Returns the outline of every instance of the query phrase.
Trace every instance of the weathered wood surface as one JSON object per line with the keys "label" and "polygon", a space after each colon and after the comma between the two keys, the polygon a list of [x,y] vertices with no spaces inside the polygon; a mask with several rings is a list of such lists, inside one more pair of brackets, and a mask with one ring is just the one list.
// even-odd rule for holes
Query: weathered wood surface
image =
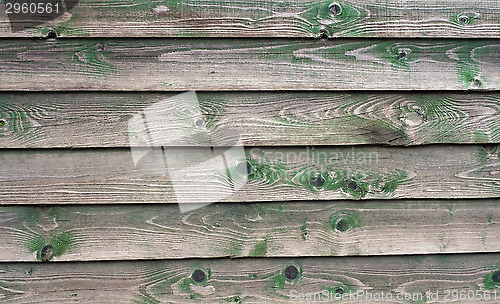
{"label": "weathered wood surface", "polygon": [[500,90],[500,40],[332,40],[328,41],[277,39],[214,39],[208,40],[198,39],[164,40],[158,39],[124,40],[115,39],[105,40],[84,39],[80,40],[65,39],[61,40],[4,40],[0,48],[0,90],[62,91],[77,90],[166,91],[198,90],[217,91],[246,90],[466,90]]}
{"label": "weathered wood surface", "polygon": [[[465,94],[424,92],[414,93],[391,93],[285,92],[281,93],[265,92],[251,92],[229,93],[203,92],[197,94],[206,130],[215,136],[220,129],[227,129],[239,133],[245,146],[321,145],[370,144],[399,145],[417,145],[439,143],[500,143],[500,95],[496,93]],[[190,111],[171,97],[177,93],[78,93],[0,93],[0,148],[106,147],[130,147],[128,124],[131,118],[149,107],[166,101],[165,110],[170,107],[181,113]],[[184,121],[181,125],[165,119],[160,126],[166,144],[172,131],[180,127],[195,128],[194,123]],[[217,136],[219,144],[231,144],[230,138]],[[186,144],[199,145],[196,141]]]}
{"label": "weathered wood surface", "polygon": [[[154,1],[132,0],[101,1],[97,0],[80,0],[77,6],[54,21],[34,29],[12,33],[7,15],[2,15],[0,21],[0,36],[41,37],[50,29],[54,29],[60,37],[122,37],[126,36],[139,37],[149,36],[166,37],[319,37],[322,29],[331,37],[500,37],[499,0],[468,1],[464,0],[416,0],[400,1],[396,0],[380,1],[355,0],[345,1],[286,0],[277,2],[269,0],[255,1],[221,0]],[[6,11],[2,4],[1,11]]]}
{"label": "weathered wood surface", "polygon": [[[338,303],[334,295],[344,295],[343,303],[378,303],[367,294],[392,294],[392,300],[385,299],[381,303],[498,303],[500,274],[498,270],[500,254],[478,255],[456,255],[385,257],[370,257],[283,259],[214,259],[171,261],[59,263],[0,263],[0,295],[4,303],[67,303],[76,302],[123,303],[264,303],[312,303],[311,298],[298,301],[298,294],[330,293],[328,303]],[[431,293],[437,293],[440,299],[431,298]],[[451,290],[459,291],[454,300]],[[465,296],[465,300],[460,300],[461,290]]]}
{"label": "weathered wood surface", "polygon": [[[500,150],[498,145],[430,145],[409,148],[393,147],[353,147],[253,148],[242,151],[241,155],[233,150],[202,148],[154,148],[141,150],[135,166],[130,149],[40,150],[2,150],[0,154],[0,200],[2,204],[133,203],[199,203],[219,201],[231,202],[301,200],[412,198],[491,198],[500,196]],[[223,164],[223,152],[226,159]]]}
{"label": "weathered wood surface", "polygon": [[31,261],[49,259],[41,254],[51,245],[55,254],[50,261],[86,261],[152,259],[240,257],[250,256],[283,257],[377,255],[477,252],[500,252],[500,200],[448,201],[421,201],[318,202],[243,204],[213,204],[183,215],[176,205],[75,206],[15,207],[0,207],[0,242],[2,246],[0,261],[5,262]]}

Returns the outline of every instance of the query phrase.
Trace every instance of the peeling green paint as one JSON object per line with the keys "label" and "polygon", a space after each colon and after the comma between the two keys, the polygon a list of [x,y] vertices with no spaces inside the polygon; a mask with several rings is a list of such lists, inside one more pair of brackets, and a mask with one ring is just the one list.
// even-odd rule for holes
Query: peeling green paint
{"label": "peeling green paint", "polygon": [[459,13],[455,15],[452,16],[451,21],[453,23],[457,25],[464,26],[474,25],[474,24],[476,20],[476,14],[468,12],[462,12],[464,13]]}
{"label": "peeling green paint", "polygon": [[25,227],[29,227],[34,234],[30,234],[26,241],[21,243],[22,247],[26,248],[31,253],[36,252],[36,261],[42,261],[41,252],[42,254],[42,248],[50,244],[54,249],[53,256],[60,257],[76,246],[74,236],[70,231],[58,232],[55,225],[53,230],[49,233],[42,230],[36,231],[33,227],[38,227],[43,220],[48,220],[56,223],[62,219],[60,213],[63,209],[57,207],[51,208],[40,208],[26,207],[20,212],[19,219]]}
{"label": "peeling green paint", "polygon": [[243,303],[243,301],[241,297],[239,296],[231,296],[233,297],[224,298],[224,299],[226,302],[235,303]]}
{"label": "peeling green paint", "polygon": [[83,72],[92,74],[96,76],[109,77],[113,77],[118,71],[118,69],[112,65],[106,62],[106,58],[108,58],[109,54],[108,48],[109,50],[110,41],[95,41],[86,43],[82,43],[79,47],[77,47],[71,55],[74,63],[80,64]]}
{"label": "peeling green paint", "polygon": [[357,211],[353,210],[341,210],[334,213],[330,218],[330,227],[334,230],[341,232],[345,232],[356,228],[361,227],[361,220],[359,215]]}
{"label": "peeling green paint", "polygon": [[401,183],[407,179],[408,175],[406,172],[400,169],[397,169],[396,172],[390,175],[381,190],[385,193],[393,193],[398,187]]}
{"label": "peeling green paint", "polygon": [[483,285],[485,289],[490,290],[497,288],[500,286],[500,270],[496,270],[496,271],[491,272],[486,275],[483,280]]}
{"label": "peeling green paint", "polygon": [[264,240],[258,242],[253,249],[249,254],[249,256],[266,256],[267,254],[268,246],[268,242],[267,238],[262,239]]}
{"label": "peeling green paint", "polygon": [[370,192],[382,193],[390,197],[398,188],[402,184],[406,183],[411,180],[406,171],[399,169],[383,174],[371,170],[367,172],[359,170],[354,171],[345,169],[341,169],[327,168],[322,171],[318,170],[322,165],[315,166],[307,165],[302,168],[297,168],[291,169],[284,163],[278,160],[272,161],[264,156],[261,161],[247,156],[247,161],[252,167],[252,171],[248,177],[248,183],[260,183],[272,186],[280,184],[285,184],[297,186],[304,188],[314,193],[321,191],[340,191],[350,197],[356,199],[360,199],[366,196]]}
{"label": "peeling green paint", "polygon": [[[363,9],[355,7],[350,2],[341,0],[337,1],[327,0],[314,3],[307,7],[301,15],[304,18],[308,20],[311,24],[311,30],[315,36],[319,35],[321,30],[326,30],[327,36],[343,36],[342,33],[344,29],[355,23],[359,23],[368,16],[368,12]],[[365,30],[360,27],[358,29],[349,31],[347,35],[351,37],[356,36],[363,36]],[[335,4],[340,9],[334,13],[330,10],[330,6]]]}
{"label": "peeling green paint", "polygon": [[357,289],[353,288],[341,283],[331,286],[321,286],[322,290],[327,291],[330,295],[330,299],[334,299],[336,297],[341,298],[339,297],[343,294],[350,293],[355,293]]}
{"label": "peeling green paint", "polygon": [[489,137],[487,133],[481,130],[476,130],[472,132],[474,133],[473,134],[474,142],[479,143],[486,143],[490,142]]}
{"label": "peeling green paint", "polygon": [[[301,279],[303,271],[302,266],[298,263],[288,263],[283,266],[280,272],[273,275],[267,280],[267,284],[268,290],[283,297],[288,298],[287,296],[284,296],[276,292],[284,289],[286,284],[295,284]],[[293,280],[288,280],[285,276],[285,271],[288,266],[293,266],[297,268],[298,272],[297,277]]]}
{"label": "peeling green paint", "polygon": [[[74,238],[72,234],[68,232],[62,232],[64,233],[54,235],[48,242],[42,237],[37,238],[36,242],[30,244],[30,249],[37,248],[31,252],[37,251],[37,255],[36,260],[38,261],[42,261],[42,248],[46,245],[52,245],[54,250],[54,256],[59,257],[63,255],[74,246]],[[38,246],[38,248],[35,247]]]}
{"label": "peeling green paint", "polygon": [[302,240],[304,241],[306,240],[308,235],[307,224],[307,218],[300,227],[301,233],[302,231],[301,236]]}

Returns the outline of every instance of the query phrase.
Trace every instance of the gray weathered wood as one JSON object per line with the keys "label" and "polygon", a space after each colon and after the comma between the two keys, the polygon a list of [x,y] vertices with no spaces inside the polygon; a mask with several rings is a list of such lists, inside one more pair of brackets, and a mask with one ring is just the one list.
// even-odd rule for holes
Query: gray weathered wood
{"label": "gray weathered wood", "polygon": [[7,207],[0,207],[0,242],[2,246],[0,262],[33,261],[42,259],[41,253],[44,246],[51,245],[57,250],[52,261],[81,261],[188,258],[264,256],[269,257],[419,254],[471,252],[500,252],[500,200],[448,201],[404,201],[334,202],[319,202],[243,204],[214,204],[182,215],[176,205],[158,205]]}
{"label": "gray weathered wood", "polygon": [[116,39],[106,40],[5,40],[0,47],[0,90],[34,90],[51,91],[84,90],[158,91],[205,90],[211,91],[230,90],[476,90],[500,90],[500,40],[335,40],[327,41],[278,39],[268,40],[201,39],[163,40],[157,39],[123,40]]}
{"label": "gray weathered wood", "polygon": [[[367,294],[391,294],[392,300],[385,299],[379,303],[498,303],[498,281],[498,268],[499,254],[478,254],[474,255],[402,256],[397,257],[254,259],[229,259],[215,260],[211,259],[172,261],[58,263],[0,263],[0,295],[4,303],[69,303],[73,302],[126,303],[249,303],[316,303],[310,299],[294,300],[299,293],[303,295],[326,292],[329,300],[320,303],[338,303],[334,295],[345,295],[341,303],[376,303]],[[459,292],[455,300],[450,293],[445,299],[447,291],[455,290]],[[461,290],[466,296],[464,301],[459,298]],[[431,298],[431,293],[437,293],[439,298]],[[484,299],[484,295],[489,295],[489,299]],[[405,294],[411,298],[405,300]],[[358,294],[359,298],[350,297]]]}
{"label": "gray weathered wood", "polygon": [[[415,145],[439,143],[500,143],[500,95],[496,93],[462,94],[436,93],[355,93],[321,92],[293,93],[251,92],[231,93],[202,92],[197,94],[207,131],[216,135],[220,129],[228,129],[238,133],[246,146],[377,144],[396,145]],[[171,98],[177,93],[77,93],[4,93],[0,94],[0,148],[104,147],[130,147],[128,121],[135,115],[142,112],[150,106],[167,102],[168,106],[182,112],[186,107]],[[180,127],[195,127],[194,121],[180,126],[172,121],[163,120],[161,127],[166,145],[173,129]],[[217,136],[219,143],[231,144],[231,139]],[[185,144],[198,145],[197,141]]]}
{"label": "gray weathered wood", "polygon": [[[353,147],[251,148],[241,155],[233,150],[217,149],[212,152],[209,148],[153,148],[141,151],[135,167],[130,149],[40,150],[0,150],[0,200],[1,204],[134,203],[161,203],[184,202],[201,203],[218,201],[231,202],[301,200],[410,198],[491,198],[500,196],[500,150],[498,145],[432,145],[409,148],[391,147]],[[252,172],[246,177],[247,166]],[[222,151],[227,157],[223,164]],[[174,172],[174,180],[168,176]]]}
{"label": "gray weathered wood", "polygon": [[[6,37],[38,37],[46,35],[48,29],[54,29],[60,37],[104,37],[125,36],[142,37],[146,36],[171,37],[318,37],[322,29],[332,37],[500,37],[500,4],[498,0],[469,1],[465,0],[413,0],[401,1],[395,0],[381,1],[354,0],[346,1],[285,0],[279,2],[268,0],[257,1],[219,0],[156,1],[130,0],[101,1],[95,0],[80,0],[77,6],[67,13],[52,22],[28,30],[12,33],[7,16],[2,14],[0,21],[0,35]],[[332,3],[339,4],[338,11],[329,12],[329,8]],[[3,4],[0,9],[5,12]]]}

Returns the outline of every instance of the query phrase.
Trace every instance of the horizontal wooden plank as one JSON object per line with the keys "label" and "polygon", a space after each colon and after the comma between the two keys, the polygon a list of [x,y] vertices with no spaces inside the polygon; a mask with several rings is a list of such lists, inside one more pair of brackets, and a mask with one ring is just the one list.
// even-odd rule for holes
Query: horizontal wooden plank
{"label": "horizontal wooden plank", "polygon": [[[80,0],[76,6],[55,20],[34,29],[12,32],[7,15],[2,15],[0,22],[0,35],[6,37],[38,37],[45,34],[50,29],[55,30],[60,37],[101,37],[124,36],[141,37],[146,36],[175,37],[319,37],[324,30],[331,37],[500,37],[500,12],[498,0],[469,1],[465,0],[415,0],[401,1],[395,0],[379,1],[354,0],[344,1],[286,0],[278,2],[267,0],[255,1],[221,0],[154,1],[130,0],[101,1],[97,0]],[[5,6],[1,5],[1,11],[5,13]]]}
{"label": "horizontal wooden plank", "polygon": [[42,150],[0,150],[0,204],[135,203],[194,203],[260,201],[409,198],[500,198],[500,150],[498,145],[431,145],[408,148],[363,146],[356,147],[251,148],[244,151],[240,148],[161,148],[133,150],[126,149]]}
{"label": "horizontal wooden plank", "polygon": [[[274,259],[214,259],[168,261],[59,263],[0,263],[0,294],[4,303],[59,303],[82,302],[117,303],[191,303],[195,302],[210,303],[312,303],[317,301],[332,303],[428,303],[498,303],[500,254],[474,255],[407,256],[393,257]],[[324,291],[326,296],[318,300],[318,294]],[[316,300],[311,299],[316,292]]]}
{"label": "horizontal wooden plank", "polygon": [[79,40],[65,39],[61,40],[4,40],[0,48],[0,90],[58,91],[81,90],[157,91],[202,90],[210,91],[231,90],[500,90],[500,40],[332,40],[328,41],[281,39],[210,39],[189,39],[95,40],[91,39]]}
{"label": "horizontal wooden plank", "polygon": [[[176,205],[127,205],[16,207],[0,207],[0,242],[2,246],[0,261],[5,262],[50,260],[55,261],[87,261],[153,259],[239,257],[253,256],[278,257],[417,254],[472,252],[500,252],[500,200],[456,201],[412,201],[320,202],[241,204],[237,203],[213,204],[183,215]],[[47,248],[53,248],[54,255],[46,255]]]}
{"label": "horizontal wooden plank", "polygon": [[[244,146],[322,145],[369,144],[400,145],[416,145],[440,143],[500,143],[500,93],[463,94],[434,92],[394,93],[284,92],[280,93],[266,92],[197,92],[204,127],[221,144],[231,145],[231,138],[218,131],[225,128],[239,134]],[[177,93],[99,93],[80,92],[76,93],[0,93],[0,148],[106,147],[130,147],[128,124],[133,116],[146,111],[149,107],[164,104],[161,108],[170,113],[170,108],[182,113],[191,111],[174,97]],[[168,139],[177,127],[195,128],[195,121],[165,119],[156,127],[161,129],[158,141],[168,146]],[[201,145],[194,141],[185,141],[185,145]]]}

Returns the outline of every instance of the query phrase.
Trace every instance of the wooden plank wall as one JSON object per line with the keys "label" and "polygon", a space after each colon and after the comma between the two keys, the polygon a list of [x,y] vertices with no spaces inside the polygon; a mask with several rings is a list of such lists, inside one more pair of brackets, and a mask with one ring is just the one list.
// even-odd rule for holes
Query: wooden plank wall
{"label": "wooden plank wall", "polygon": [[[82,0],[65,2],[69,10],[53,21],[15,32],[1,1],[0,28],[0,245],[0,298],[2,303],[260,303],[499,303],[500,291],[500,0],[374,0],[257,0],[164,0]],[[239,133],[246,157],[227,164],[230,172],[244,169],[245,184],[216,203],[183,214],[176,203],[179,193],[193,203],[208,203],[212,193],[233,190],[237,181],[218,171],[216,188],[202,177],[181,176],[176,185],[164,169],[151,164],[139,171],[134,164],[128,127],[130,118],[148,107],[187,90],[197,91],[202,118],[195,126],[181,122],[160,127],[165,143],[176,130],[202,126],[217,136],[220,145],[232,145],[233,138],[220,130],[227,129]],[[182,156],[175,165],[180,168],[206,148],[197,141],[187,142],[182,146],[166,147]],[[186,105],[180,102],[168,105],[182,114]]]}

